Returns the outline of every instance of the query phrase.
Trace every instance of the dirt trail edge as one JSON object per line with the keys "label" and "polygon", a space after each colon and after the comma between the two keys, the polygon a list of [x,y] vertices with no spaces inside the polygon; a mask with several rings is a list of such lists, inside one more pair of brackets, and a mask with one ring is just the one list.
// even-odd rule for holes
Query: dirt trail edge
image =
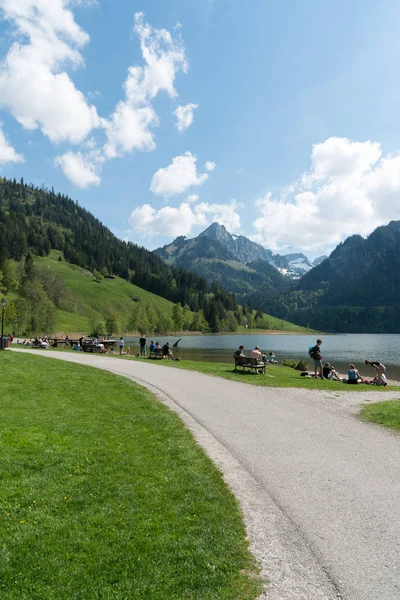
{"label": "dirt trail edge", "polygon": [[[39,352],[41,356],[100,368],[128,378],[148,388],[181,417],[196,439],[221,470],[226,481],[241,504],[252,549],[262,568],[262,574],[270,583],[261,598],[267,600],[396,600],[400,594],[400,436],[375,426],[364,424],[353,417],[360,403],[399,397],[394,393],[354,393],[342,391],[338,383],[338,392],[263,388],[212,377],[199,373],[115,358],[82,354]],[[38,355],[38,351],[20,350],[26,352]]]}

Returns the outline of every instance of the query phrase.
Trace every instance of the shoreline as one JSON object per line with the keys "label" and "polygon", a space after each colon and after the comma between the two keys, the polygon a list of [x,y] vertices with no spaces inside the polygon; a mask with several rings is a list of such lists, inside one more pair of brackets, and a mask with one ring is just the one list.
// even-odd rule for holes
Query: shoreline
{"label": "shoreline", "polygon": [[[255,330],[253,329],[249,331],[221,332],[214,333],[197,331],[180,331],[182,332],[169,331],[165,333],[155,334],[157,333],[146,334],[146,337],[154,337],[158,335],[160,337],[176,337],[199,336],[213,336],[252,335],[326,335],[333,335],[320,332],[305,332],[281,330]],[[67,335],[71,338],[75,339],[85,335],[86,338],[91,336],[88,334],[84,334],[81,332],[69,332],[63,331],[54,333],[55,338],[63,339]],[[110,337],[141,337],[141,332],[133,331],[116,334]],[[341,334],[333,334],[337,336]]]}

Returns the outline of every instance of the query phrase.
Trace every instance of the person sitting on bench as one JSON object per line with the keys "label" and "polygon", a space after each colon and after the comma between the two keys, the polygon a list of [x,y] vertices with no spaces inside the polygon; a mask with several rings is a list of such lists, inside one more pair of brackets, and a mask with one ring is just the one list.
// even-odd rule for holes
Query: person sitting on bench
{"label": "person sitting on bench", "polygon": [[245,356],[244,351],[244,346],[242,345],[240,345],[238,350],[235,351],[234,356],[236,358],[240,357],[244,357]]}
{"label": "person sitting on bench", "polygon": [[164,359],[165,358],[173,359],[173,355],[171,349],[170,351],[170,346],[168,342],[163,346],[162,351]]}
{"label": "person sitting on bench", "polygon": [[259,361],[257,362],[262,362],[262,354],[258,346],[255,346],[254,350],[251,351],[250,356],[251,358],[255,358]]}

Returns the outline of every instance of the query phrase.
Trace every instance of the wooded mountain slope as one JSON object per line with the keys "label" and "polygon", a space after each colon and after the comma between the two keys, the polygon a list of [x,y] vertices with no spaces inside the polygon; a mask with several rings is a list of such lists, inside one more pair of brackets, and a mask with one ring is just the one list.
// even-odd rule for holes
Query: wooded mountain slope
{"label": "wooded mountain slope", "polygon": [[[287,319],[325,331],[395,333],[400,333],[400,221],[392,221],[386,226],[379,227],[365,239],[357,235],[349,237],[335,249],[329,257],[300,279],[292,291],[274,298],[264,298],[263,309]],[[252,296],[253,302],[257,302],[261,299],[256,294]]]}
{"label": "wooded mountain slope", "polygon": [[[0,179],[0,269],[6,259],[21,260],[28,251],[35,255],[44,256],[48,255],[51,249],[61,250],[67,262],[78,265],[91,271],[96,269],[104,274],[110,273],[121,277],[142,288],[174,302],[189,306],[193,310],[211,311],[213,301],[218,303],[217,312],[237,309],[236,295],[225,292],[217,283],[209,285],[206,280],[186,271],[168,266],[162,259],[147,250],[132,243],[120,240],[93,215],[66,196],[47,189],[39,188],[14,180]],[[208,294],[209,290],[213,292],[212,300]]]}

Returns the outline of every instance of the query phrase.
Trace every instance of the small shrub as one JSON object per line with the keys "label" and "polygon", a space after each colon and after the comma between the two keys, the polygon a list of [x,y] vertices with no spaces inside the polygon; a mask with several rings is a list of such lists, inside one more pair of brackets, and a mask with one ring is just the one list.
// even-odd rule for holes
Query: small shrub
{"label": "small shrub", "polygon": [[283,362],[283,366],[291,367],[292,368],[296,368],[297,364],[298,364],[296,360],[292,359],[288,359]]}
{"label": "small shrub", "polygon": [[306,361],[302,360],[295,366],[295,370],[301,371],[304,372],[309,370],[309,367]]}

